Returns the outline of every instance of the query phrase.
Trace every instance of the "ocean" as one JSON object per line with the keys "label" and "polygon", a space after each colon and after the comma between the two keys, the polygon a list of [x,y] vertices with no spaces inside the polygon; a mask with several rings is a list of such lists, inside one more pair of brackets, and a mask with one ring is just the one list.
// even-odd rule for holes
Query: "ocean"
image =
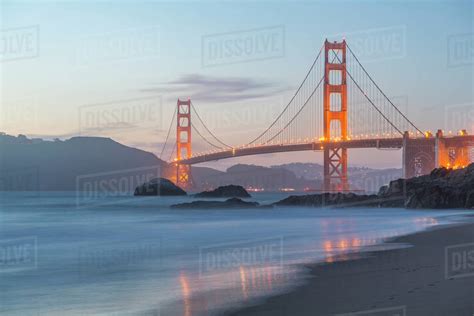
{"label": "ocean", "polygon": [[[169,205],[194,199],[187,197],[83,196],[74,192],[0,192],[0,315],[218,315],[222,311],[257,302],[265,297],[290,290],[306,280],[305,263],[333,261],[335,255],[344,260],[344,254],[369,249],[382,249],[397,246],[382,244],[385,239],[418,231],[459,220],[466,212],[457,210],[445,211],[363,208],[315,209],[290,207],[251,209],[172,210]],[[251,200],[265,204],[285,198],[286,193],[254,193]]]}

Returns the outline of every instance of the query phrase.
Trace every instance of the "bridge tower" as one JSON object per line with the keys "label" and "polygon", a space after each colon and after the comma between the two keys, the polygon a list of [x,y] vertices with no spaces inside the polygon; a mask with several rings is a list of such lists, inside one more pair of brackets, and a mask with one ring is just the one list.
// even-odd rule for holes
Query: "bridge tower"
{"label": "bridge tower", "polygon": [[346,140],[348,136],[347,103],[346,58],[346,41],[330,43],[326,38],[325,45],[325,64],[323,112],[324,112],[324,124],[323,122],[325,144],[324,149],[324,190],[330,191],[333,190],[348,190],[347,160],[347,148],[343,148],[337,144],[337,140],[331,143],[331,137],[336,135],[331,135],[331,123],[335,122],[339,122],[339,140]]}
{"label": "bridge tower", "polygon": [[176,184],[183,188],[188,188],[192,186],[191,167],[190,165],[180,164],[181,159],[188,159],[192,157],[191,134],[191,101],[188,97],[188,101],[177,100],[177,114],[176,157]]}

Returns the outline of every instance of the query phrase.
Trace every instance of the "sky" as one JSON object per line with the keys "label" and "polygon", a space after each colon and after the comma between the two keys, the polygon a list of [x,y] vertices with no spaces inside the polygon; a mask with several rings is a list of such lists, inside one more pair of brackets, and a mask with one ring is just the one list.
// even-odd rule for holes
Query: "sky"
{"label": "sky", "polygon": [[[474,134],[473,74],[474,54],[473,1],[221,1],[0,1],[0,131],[13,135],[22,134],[32,137],[67,139],[78,135],[110,137],[126,145],[150,151],[160,156],[178,98],[191,99],[209,128],[227,143],[237,146],[255,137],[269,125],[285,106],[302,80],[326,38],[337,40],[345,38],[378,84],[422,130],[450,129],[462,126]],[[207,165],[221,169],[236,163],[270,165],[296,161],[305,162],[322,162],[322,155],[319,151],[246,157],[216,162]],[[401,166],[401,151],[391,152],[359,150],[349,152],[350,164],[379,168]],[[246,54],[228,56],[224,46],[227,40],[247,40],[250,47]],[[205,148],[194,135],[195,151]],[[163,159],[170,155],[166,150]]]}

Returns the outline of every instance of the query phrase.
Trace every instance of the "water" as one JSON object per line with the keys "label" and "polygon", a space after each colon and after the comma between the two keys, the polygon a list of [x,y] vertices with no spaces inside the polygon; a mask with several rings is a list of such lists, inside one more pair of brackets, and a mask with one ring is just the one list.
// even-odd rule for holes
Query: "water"
{"label": "water", "polygon": [[[216,315],[221,309],[250,303],[266,296],[287,290],[304,280],[304,272],[298,263],[334,260],[333,255],[359,250],[363,247],[379,244],[384,238],[406,234],[451,221],[463,211],[411,211],[400,209],[316,209],[294,208],[226,210],[171,210],[168,206],[177,202],[190,201],[191,197],[117,197],[85,198],[69,192],[37,193],[0,193],[0,313],[11,315],[88,315],[92,314],[123,315]],[[264,203],[281,199],[285,194],[266,194],[255,194],[254,200]]]}

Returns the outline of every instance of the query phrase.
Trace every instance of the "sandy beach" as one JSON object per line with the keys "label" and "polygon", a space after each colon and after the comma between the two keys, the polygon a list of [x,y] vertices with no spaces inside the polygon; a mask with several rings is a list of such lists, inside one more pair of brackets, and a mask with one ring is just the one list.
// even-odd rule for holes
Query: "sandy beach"
{"label": "sandy beach", "polygon": [[235,316],[332,315],[444,315],[463,315],[470,316],[474,315],[474,224],[450,225],[394,239],[389,243],[400,243],[412,245],[406,248],[366,253],[363,257],[359,255],[351,255],[348,260],[309,266],[311,276],[306,284],[291,292],[273,297],[257,305],[226,313]]}

